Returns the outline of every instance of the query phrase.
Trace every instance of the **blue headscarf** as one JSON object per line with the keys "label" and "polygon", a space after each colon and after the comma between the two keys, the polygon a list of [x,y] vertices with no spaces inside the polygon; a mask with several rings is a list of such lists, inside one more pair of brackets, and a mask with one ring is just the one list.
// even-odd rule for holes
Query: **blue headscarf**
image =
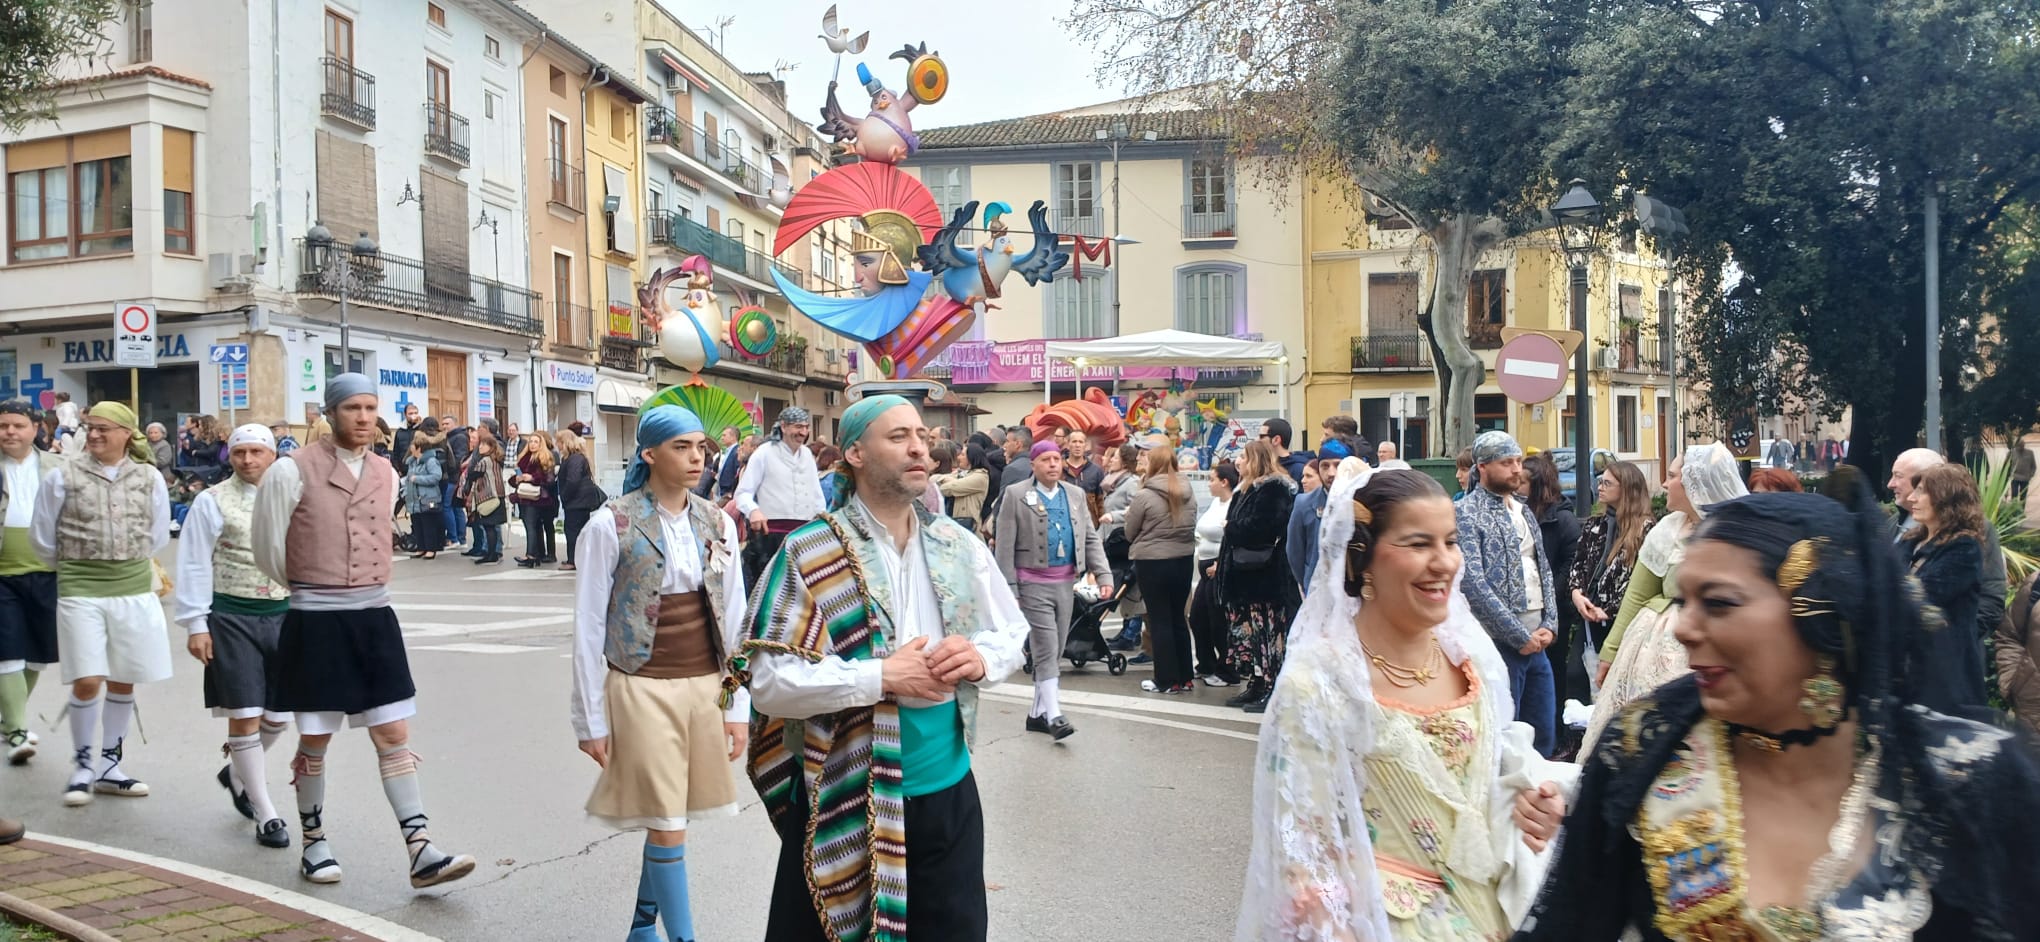
{"label": "blue headscarf", "polygon": [[627,494],[639,490],[647,483],[650,470],[642,455],[644,450],[654,448],[684,434],[705,431],[701,420],[692,412],[679,406],[667,404],[653,407],[639,416],[636,438],[636,450],[633,454],[623,483],[623,492]]}
{"label": "blue headscarf", "polygon": [[[848,408],[838,425],[839,446],[845,453],[863,437],[872,421],[885,412],[902,405],[913,405],[906,399],[898,395],[889,394],[862,399]],[[839,509],[846,504],[855,484],[850,475],[839,473],[835,475],[833,492],[830,496],[830,510]]]}

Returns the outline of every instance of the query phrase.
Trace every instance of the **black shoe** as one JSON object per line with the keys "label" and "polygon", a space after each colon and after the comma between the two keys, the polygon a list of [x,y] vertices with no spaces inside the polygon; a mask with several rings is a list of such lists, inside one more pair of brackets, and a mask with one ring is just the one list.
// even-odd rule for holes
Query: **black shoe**
{"label": "black shoe", "polygon": [[1058,716],[1049,722],[1047,731],[1055,741],[1060,741],[1073,734],[1077,730],[1062,716]]}
{"label": "black shoe", "polygon": [[262,846],[272,848],[286,848],[290,846],[291,839],[286,822],[280,818],[275,818],[261,824],[257,829],[256,840]]}
{"label": "black shoe", "polygon": [[[229,767],[223,766],[215,778],[222,787],[229,791],[235,809],[245,818],[251,820],[255,819],[254,809],[245,792],[235,790],[232,783]],[[272,846],[285,846],[283,845],[268,845]]]}
{"label": "black shoe", "polygon": [[1258,680],[1247,683],[1239,693],[1225,701],[1225,705],[1231,707],[1243,707],[1248,704],[1263,697],[1264,693]]}
{"label": "black shoe", "polygon": [[1029,732],[1049,733],[1051,729],[1050,722],[1047,717],[1035,716],[1028,716],[1026,720],[1025,728]]}
{"label": "black shoe", "polygon": [[552,564],[557,562],[555,555],[547,555],[538,559],[539,564]]}
{"label": "black shoe", "polygon": [[1264,695],[1263,697],[1241,707],[1246,714],[1261,714],[1265,713],[1268,703],[1268,698]]}
{"label": "black shoe", "polygon": [[524,558],[517,561],[518,568],[534,568],[541,564],[537,559]]}

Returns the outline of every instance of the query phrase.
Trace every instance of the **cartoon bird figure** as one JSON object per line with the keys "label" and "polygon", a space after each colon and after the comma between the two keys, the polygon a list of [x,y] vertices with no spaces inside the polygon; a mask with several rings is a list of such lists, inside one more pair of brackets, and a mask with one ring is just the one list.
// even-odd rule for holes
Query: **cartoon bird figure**
{"label": "cartoon bird figure", "polygon": [[841,105],[836,94],[837,82],[831,81],[819,131],[830,136],[842,153],[853,153],[866,161],[894,164],[916,153],[921,145],[908,114],[919,104],[929,104],[940,99],[946,91],[948,71],[938,54],[929,54],[925,44],[906,46],[889,57],[909,61],[909,95],[886,88],[862,62],[857,65],[857,77],[871,97],[870,111],[862,118],[852,117]]}
{"label": "cartoon bird figure", "polygon": [[973,308],[982,316],[986,300],[1001,297],[1000,286],[1008,274],[1018,272],[1031,285],[1052,281],[1056,272],[1069,262],[1069,254],[1058,249],[1057,236],[1048,226],[1046,203],[1037,200],[1027,212],[1035,242],[1025,254],[1018,254],[1012,236],[1001,219],[1012,207],[1000,201],[986,205],[983,221],[986,237],[982,245],[967,248],[958,245],[958,236],[969,226],[979,204],[974,200],[959,208],[948,225],[936,235],[933,241],[919,249],[919,260],[925,269],[940,278],[943,291],[959,303]]}
{"label": "cartoon bird figure", "polygon": [[823,39],[830,51],[839,55],[846,53],[854,55],[863,53],[870,35],[868,31],[851,38],[846,30],[839,28],[837,6],[833,4],[826,11],[823,19],[822,32],[819,38]]}
{"label": "cartoon bird figure", "polygon": [[[675,269],[655,270],[639,291],[639,303],[648,327],[657,335],[660,353],[669,362],[695,373],[719,363],[720,353],[716,341],[725,331],[712,287],[713,269],[705,256],[689,256]],[[682,308],[675,310],[667,300],[667,288],[684,276],[689,278]]]}

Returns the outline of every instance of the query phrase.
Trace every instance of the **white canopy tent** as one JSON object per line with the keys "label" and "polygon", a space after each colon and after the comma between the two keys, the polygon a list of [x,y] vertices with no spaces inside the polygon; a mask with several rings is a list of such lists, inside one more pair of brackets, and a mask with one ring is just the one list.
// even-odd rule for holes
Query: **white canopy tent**
{"label": "white canopy tent", "polygon": [[1239,368],[1275,366],[1278,370],[1279,415],[1288,418],[1288,358],[1284,345],[1277,341],[1246,340],[1167,329],[1085,341],[1047,341],[1043,365],[1044,403],[1051,401],[1050,364],[1056,360],[1071,361],[1080,377],[1084,368],[1122,366]]}

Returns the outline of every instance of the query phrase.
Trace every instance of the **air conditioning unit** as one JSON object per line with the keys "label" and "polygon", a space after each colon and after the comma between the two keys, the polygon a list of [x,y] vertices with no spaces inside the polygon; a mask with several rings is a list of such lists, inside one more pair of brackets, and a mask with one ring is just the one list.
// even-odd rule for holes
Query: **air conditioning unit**
{"label": "air conditioning unit", "polygon": [[775,136],[771,135],[764,135],[762,138],[762,149],[769,152],[777,148],[777,140]]}
{"label": "air conditioning unit", "polygon": [[824,363],[828,365],[835,365],[839,358],[839,351],[833,347],[822,350],[823,354]]}
{"label": "air conditioning unit", "polygon": [[1612,345],[1604,347],[1597,348],[1594,364],[1597,369],[1617,369],[1620,364],[1620,348]]}
{"label": "air conditioning unit", "polygon": [[837,405],[838,397],[838,393],[834,391],[830,391],[824,390],[824,403],[825,407],[833,407]]}
{"label": "air conditioning unit", "polygon": [[676,74],[668,74],[664,84],[664,89],[677,95],[687,94],[690,90],[686,79]]}

